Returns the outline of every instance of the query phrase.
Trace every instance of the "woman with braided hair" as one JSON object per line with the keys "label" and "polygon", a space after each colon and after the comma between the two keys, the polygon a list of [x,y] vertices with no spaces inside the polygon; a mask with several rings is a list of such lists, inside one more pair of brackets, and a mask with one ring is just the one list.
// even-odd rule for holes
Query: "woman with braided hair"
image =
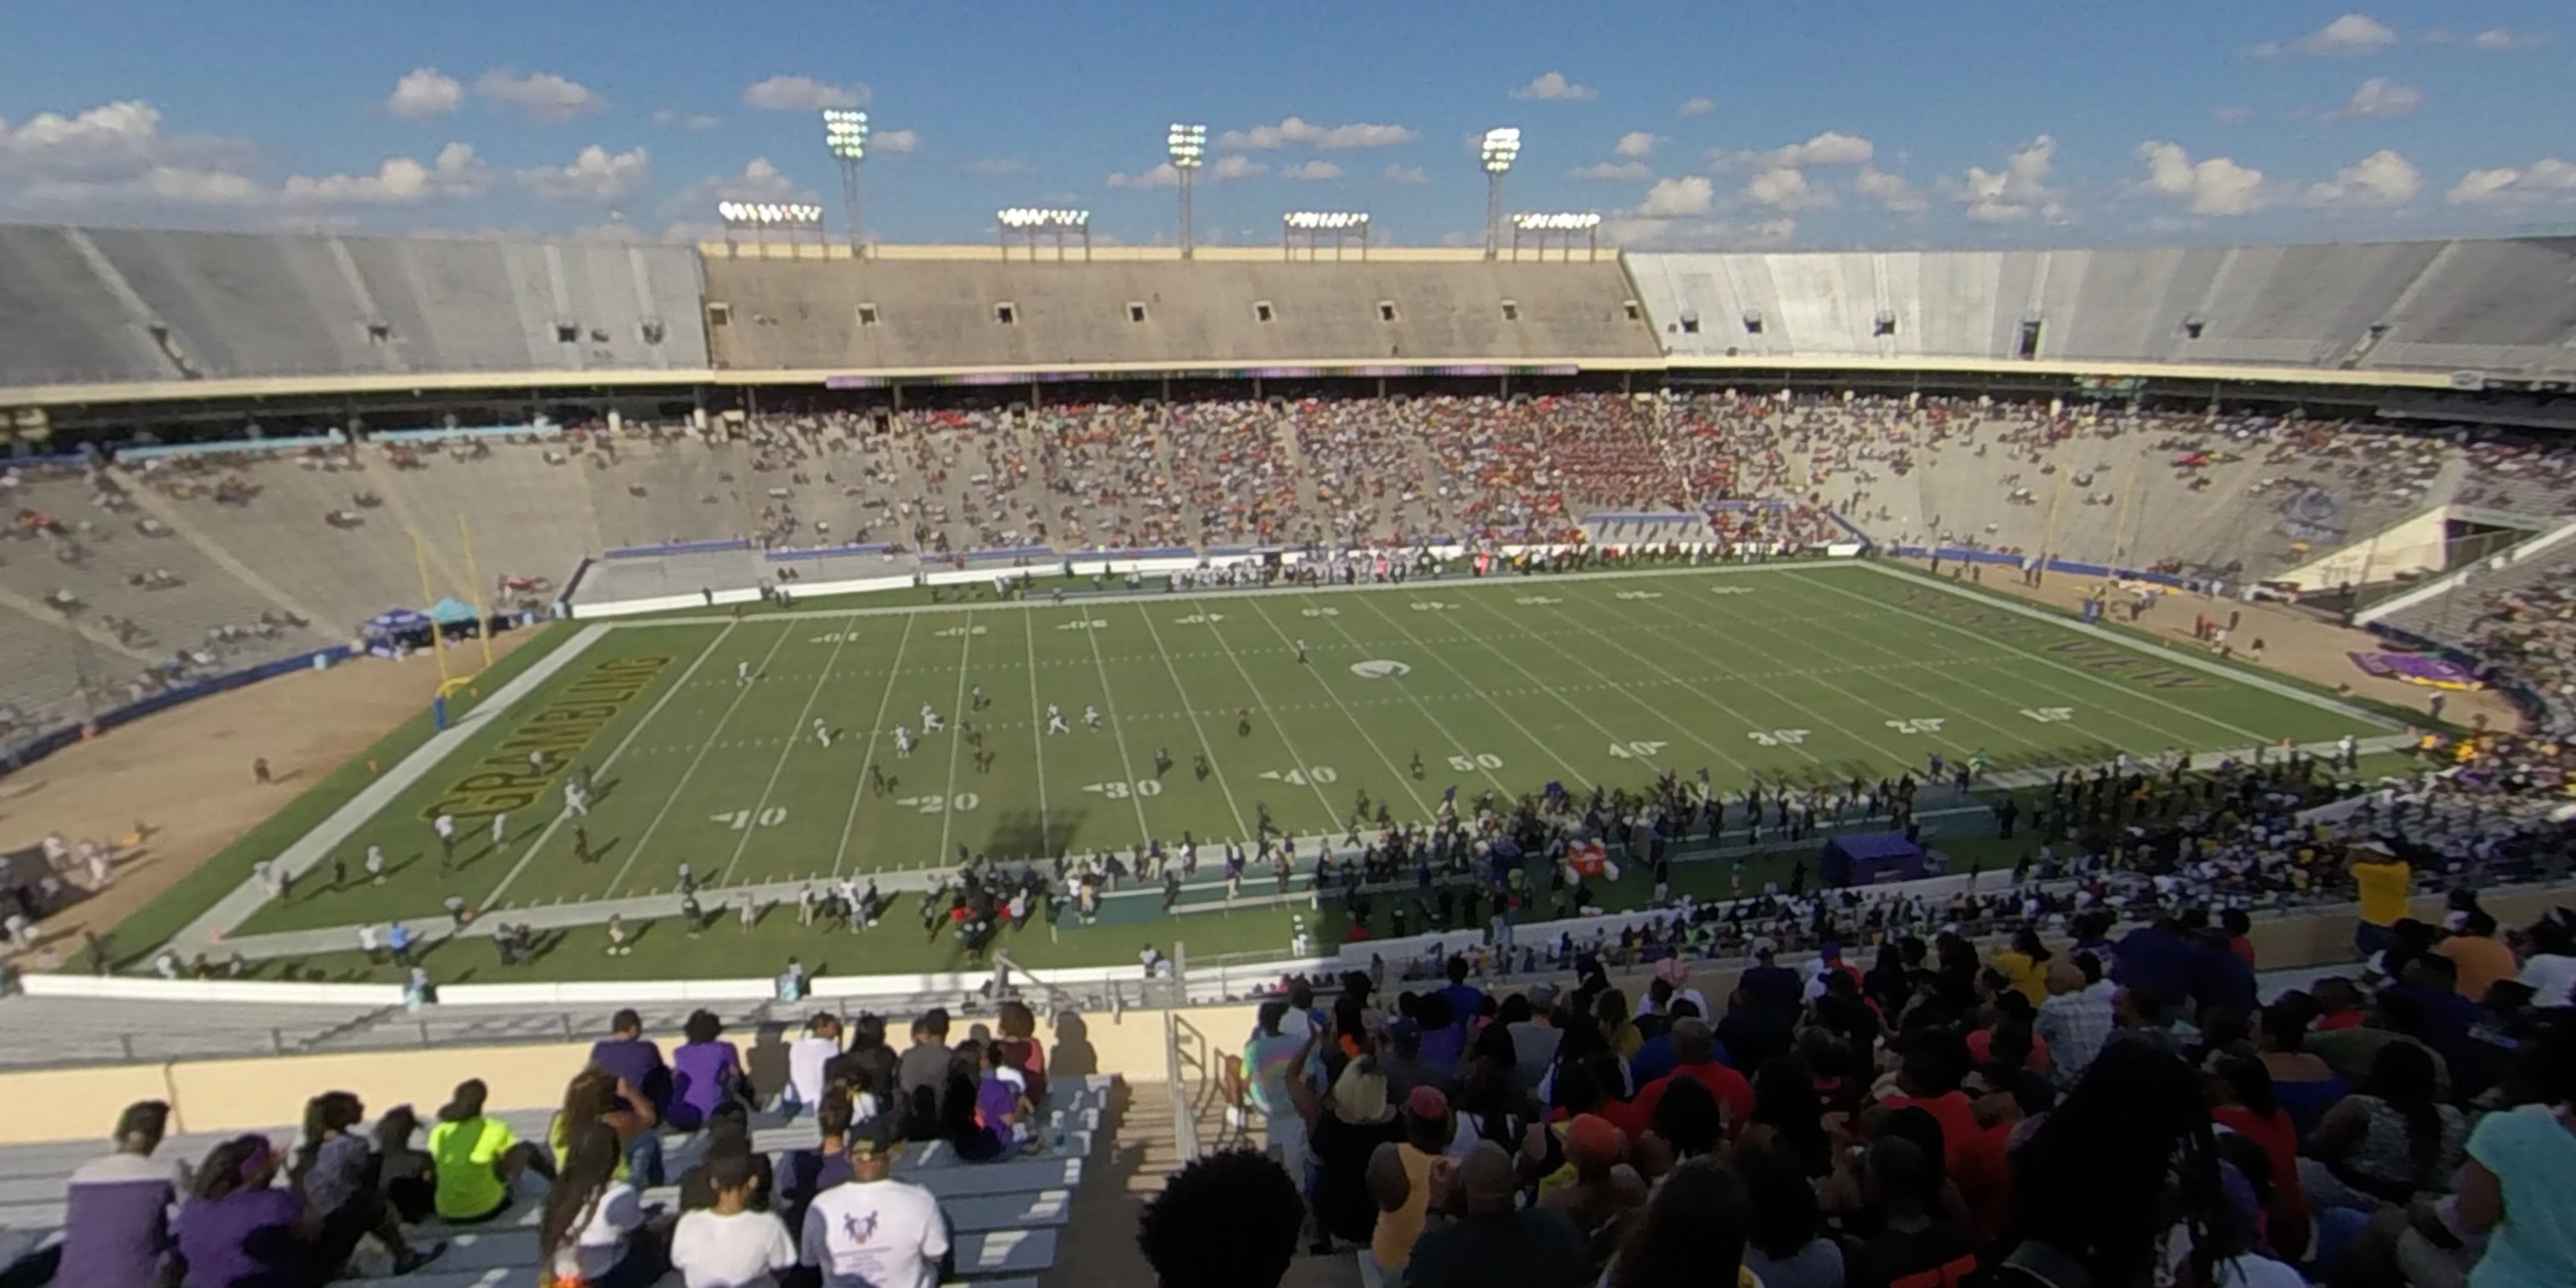
{"label": "woman with braided hair", "polygon": [[[2017,1154],[2008,1252],[1994,1280],[2007,1288],[2141,1288],[2156,1281],[2159,1270],[2187,1256],[2191,1284],[2212,1283],[2211,1234],[2226,1202],[2211,1123],[2198,1075],[2187,1063],[2145,1044],[2113,1041]],[[2177,1238],[2190,1241],[2187,1255],[2174,1244]]]}

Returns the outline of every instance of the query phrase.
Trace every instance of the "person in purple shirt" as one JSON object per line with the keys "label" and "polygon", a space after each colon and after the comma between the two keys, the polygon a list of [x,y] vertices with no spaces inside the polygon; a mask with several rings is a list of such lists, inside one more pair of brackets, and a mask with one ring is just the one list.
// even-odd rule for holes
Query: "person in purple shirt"
{"label": "person in purple shirt", "polygon": [[279,1288],[325,1281],[336,1268],[313,1265],[312,1245],[318,1227],[297,1192],[272,1185],[282,1160],[265,1137],[241,1136],[213,1148],[200,1163],[194,1190],[180,1215],[177,1248],[186,1265],[184,1288]]}
{"label": "person in purple shirt", "polygon": [[173,1243],[167,1214],[177,1198],[175,1168],[151,1160],[165,1133],[171,1108],[165,1101],[144,1101],[129,1106],[116,1121],[114,1153],[82,1165],[70,1176],[66,1199],[64,1232],[55,1279],[66,1284],[156,1284]]}
{"label": "person in purple shirt", "polygon": [[1470,970],[1464,956],[1453,955],[1446,961],[1445,972],[1449,983],[1438,992],[1448,1000],[1455,1021],[1462,1024],[1478,1013],[1485,999],[1484,991],[1465,982]]}
{"label": "person in purple shirt", "polygon": [[1465,1022],[1452,1009],[1447,992],[1443,990],[1417,998],[1414,1016],[1421,1030],[1419,1055],[1422,1063],[1445,1075],[1455,1074],[1465,1043]]}
{"label": "person in purple shirt", "polygon": [[2177,919],[2167,917],[2129,933],[2118,942],[2112,979],[2123,988],[2144,988],[2159,998],[2180,999],[2193,994],[2196,952],[2186,938],[2187,928]]}
{"label": "person in purple shirt", "polygon": [[710,1010],[693,1011],[683,1027],[687,1041],[673,1053],[669,1110],[663,1121],[678,1129],[693,1130],[703,1124],[708,1113],[719,1101],[739,1095],[745,1077],[737,1048],[730,1042],[721,1040],[721,1021]]}
{"label": "person in purple shirt", "polygon": [[667,1113],[670,1088],[670,1074],[658,1045],[642,1036],[643,1027],[638,1013],[630,1008],[618,1011],[612,1018],[612,1036],[596,1042],[590,1052],[589,1063],[604,1069],[639,1090],[652,1101],[657,1114]]}

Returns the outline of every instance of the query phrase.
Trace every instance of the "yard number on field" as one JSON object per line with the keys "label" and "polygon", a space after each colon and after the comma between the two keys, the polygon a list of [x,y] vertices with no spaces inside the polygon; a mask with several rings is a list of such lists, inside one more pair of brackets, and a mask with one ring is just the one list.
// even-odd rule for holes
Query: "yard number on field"
{"label": "yard number on field", "polygon": [[1730,585],[1718,585],[1710,587],[1711,593],[1722,595],[1735,595],[1752,593],[1750,587]]}
{"label": "yard number on field", "polygon": [[1134,797],[1151,797],[1161,795],[1164,785],[1157,779],[1144,779],[1133,783],[1123,782],[1098,783],[1086,785],[1082,790],[1102,795],[1109,799],[1122,800]]}
{"label": "yard number on field", "polygon": [[1302,616],[1309,619],[1326,618],[1334,618],[1339,616],[1339,609],[1326,607],[1324,608],[1306,608],[1300,611]]}
{"label": "yard number on field", "polygon": [[1452,604],[1442,601],[1411,601],[1409,605],[1410,610],[1419,612],[1446,611],[1452,608]]}
{"label": "yard number on field", "polygon": [[914,809],[919,813],[933,815],[951,811],[960,812],[972,812],[980,806],[980,797],[975,792],[959,793],[953,797],[933,795],[897,798],[893,803],[899,807]]}
{"label": "yard number on field", "polygon": [[746,809],[711,815],[710,820],[726,824],[730,830],[747,830],[755,825],[762,827],[774,827],[783,822],[789,813],[784,806],[771,806],[756,812]]}
{"label": "yard number on field", "polygon": [[2047,708],[2023,708],[2019,713],[2032,720],[2045,723],[2054,723],[2071,721],[2075,709],[2063,707],[2049,707]]}
{"label": "yard number on field", "polygon": [[1563,600],[1559,598],[1544,596],[1522,596],[1516,598],[1515,603],[1521,606],[1550,606],[1562,604]]}
{"label": "yard number on field", "polygon": [[987,634],[987,628],[983,626],[957,626],[939,630],[934,634],[939,638],[963,638],[971,636],[981,636]]}
{"label": "yard number on field", "polygon": [[1107,620],[1094,618],[1079,618],[1057,625],[1056,630],[1084,630],[1103,629],[1111,625]]}
{"label": "yard number on field", "polygon": [[1887,727],[1903,734],[1927,734],[1940,732],[1945,722],[1943,718],[1920,718],[1918,719],[1892,719],[1884,722]]}
{"label": "yard number on field", "polygon": [[1310,785],[1330,785],[1338,780],[1338,772],[1330,766],[1318,765],[1301,770],[1297,769],[1264,771],[1258,775],[1261,779],[1280,782],[1291,786]]}
{"label": "yard number on field", "polygon": [[1748,733],[1748,738],[1759,745],[1766,746],[1803,744],[1811,731],[1804,729],[1779,729],[1768,731],[1753,731]]}
{"label": "yard number on field", "polygon": [[1488,771],[1501,769],[1504,763],[1502,758],[1491,753],[1477,753],[1472,755],[1464,754],[1452,755],[1447,758],[1451,768],[1459,772]]}
{"label": "yard number on field", "polygon": [[1630,741],[1610,743],[1609,754],[1617,758],[1649,759],[1657,755],[1669,744],[1663,741]]}
{"label": "yard number on field", "polygon": [[1197,613],[1177,619],[1177,624],[1188,625],[1205,625],[1218,623],[1225,619],[1221,614]]}
{"label": "yard number on field", "polygon": [[1615,593],[1618,600],[1637,601],[1659,599],[1663,597],[1662,592],[1646,590],[1628,590]]}
{"label": "yard number on field", "polygon": [[854,633],[844,633],[836,632],[812,637],[808,642],[818,644],[839,644],[854,641],[859,637]]}

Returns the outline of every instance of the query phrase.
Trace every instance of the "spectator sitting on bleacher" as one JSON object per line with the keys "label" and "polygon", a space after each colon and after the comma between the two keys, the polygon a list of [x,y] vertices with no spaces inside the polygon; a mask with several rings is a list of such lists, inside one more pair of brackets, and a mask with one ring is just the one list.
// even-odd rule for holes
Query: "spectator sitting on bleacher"
{"label": "spectator sitting on bleacher", "polygon": [[427,1139],[427,1150],[435,1170],[435,1211],[449,1225],[485,1224],[508,1212],[517,1180],[529,1171],[551,1179],[552,1170],[532,1144],[520,1141],[507,1124],[483,1114],[489,1088],[478,1078],[459,1084],[449,1104],[442,1107]]}
{"label": "spectator sitting on bleacher", "polygon": [[614,1175],[623,1165],[623,1151],[614,1131],[603,1122],[591,1121],[573,1126],[569,1151],[542,1205],[539,1235],[543,1282],[555,1286],[578,1285],[582,1288],[646,1288],[667,1273],[667,1253],[662,1232],[656,1229],[637,1189]]}
{"label": "spectator sitting on bleacher", "polygon": [[151,1284],[160,1282],[162,1266],[174,1245],[167,1214],[177,1197],[177,1168],[151,1159],[165,1132],[171,1107],[164,1101],[145,1101],[132,1104],[119,1116],[114,1133],[115,1153],[82,1165],[71,1174],[65,1200],[64,1236],[54,1277],[67,1284]]}
{"label": "spectator sitting on bleacher", "polygon": [[781,1218],[767,1207],[766,1157],[747,1151],[711,1156],[688,1175],[702,1178],[712,1198],[704,1207],[690,1208],[684,1193],[684,1211],[673,1232],[670,1260],[688,1288],[760,1288],[774,1283],[773,1272],[790,1269],[798,1263],[798,1249]]}
{"label": "spectator sitting on bleacher", "polygon": [[1005,1158],[1029,1140],[1022,1126],[1031,1109],[1020,1082],[1014,1082],[1006,1051],[998,1041],[980,1044],[969,1043],[959,1048],[954,1059],[949,1104],[942,1111],[957,1116],[953,1103],[971,1071],[974,1080],[965,1099],[969,1110],[952,1124],[950,1141],[962,1159],[972,1162]]}
{"label": "spectator sitting on bleacher", "polygon": [[946,1043],[949,1016],[944,1008],[934,1007],[921,1015],[911,1028],[912,1045],[901,1054],[897,1070],[897,1089],[901,1097],[907,1137],[914,1140],[938,1139],[943,1133],[941,1103],[950,1077],[952,1054]]}
{"label": "spectator sitting on bleacher", "polygon": [[[191,1194],[179,1217],[178,1251],[186,1266],[186,1288],[238,1288],[249,1285],[295,1288],[326,1283],[342,1273],[347,1258],[366,1231],[366,1224],[341,1220],[308,1205],[295,1189],[274,1186],[282,1160],[266,1137],[245,1134],[216,1146],[200,1161]],[[419,1263],[413,1257],[399,1268],[405,1272]]]}
{"label": "spectator sitting on bleacher", "polygon": [[382,1194],[400,1220],[408,1224],[422,1223],[434,1213],[435,1179],[431,1158],[410,1143],[420,1124],[410,1105],[397,1105],[379,1117],[372,1134],[377,1160],[377,1183]]}
{"label": "spectator sitting on bleacher", "polygon": [[1174,1173],[1140,1216],[1137,1242],[1155,1273],[1158,1288],[1275,1288],[1286,1275],[1295,1253],[1302,1208],[1295,1183],[1268,1156],[1246,1149],[1205,1154]]}
{"label": "spectator sitting on bleacher", "polygon": [[[816,1194],[800,1223],[800,1264],[820,1270],[822,1288],[930,1288],[943,1281],[943,1262],[951,1251],[948,1224],[935,1196],[927,1188],[891,1178],[892,1156],[897,1137],[887,1117],[853,1127],[845,1148],[852,1179]],[[1236,1237],[1235,1227],[1221,1225],[1226,1241]]]}
{"label": "spectator sitting on bleacher", "polygon": [[899,1056],[887,1043],[884,1018],[863,1012],[848,1024],[848,1048],[826,1066],[826,1087],[837,1083],[848,1089],[856,1119],[871,1119],[897,1103],[896,1086]]}
{"label": "spectator sitting on bleacher", "polygon": [[[364,1106],[354,1094],[336,1090],[313,1098],[306,1107],[303,1137],[289,1171],[290,1185],[303,1194],[310,1213],[322,1223],[317,1242],[317,1269],[331,1276],[365,1235],[373,1235],[392,1257],[395,1274],[407,1274],[437,1255],[441,1246],[433,1242],[426,1250],[415,1250],[406,1239],[398,1214],[384,1199],[379,1184],[380,1162],[367,1137],[355,1130],[364,1119]],[[322,1260],[337,1251],[339,1262]]]}
{"label": "spectator sitting on bleacher", "polygon": [[589,1064],[605,1069],[644,1093],[656,1113],[667,1111],[670,1088],[670,1075],[658,1045],[642,1036],[643,1026],[639,1013],[630,1008],[618,1011],[612,1019],[612,1036],[596,1041],[589,1054]]}
{"label": "spectator sitting on bleacher", "polygon": [[679,1184],[680,1208],[684,1213],[714,1207],[717,1190],[708,1167],[718,1160],[735,1157],[747,1158],[753,1180],[752,1197],[756,1206],[766,1211],[771,1205],[774,1189],[773,1165],[767,1154],[756,1151],[751,1142],[748,1107],[737,1100],[719,1105],[708,1121],[705,1155],[701,1162],[684,1173]]}
{"label": "spectator sitting on bleacher", "polygon": [[1035,1015],[1023,1001],[1009,1000],[997,1007],[997,1024],[1001,1043],[1010,1057],[1011,1066],[1024,1075],[1026,1081],[1025,1094],[1030,1104],[1043,1106],[1046,1102],[1047,1082],[1045,1048],[1035,1036]]}
{"label": "spectator sitting on bleacher", "polygon": [[596,1066],[584,1069],[568,1083],[563,1104],[548,1126],[548,1145],[558,1161],[566,1156],[571,1128],[585,1122],[603,1122],[617,1135],[623,1154],[615,1176],[648,1187],[664,1184],[664,1160],[655,1114],[633,1085]]}
{"label": "spectator sitting on bleacher", "polygon": [[736,1045],[721,1039],[722,1023],[713,1012],[701,1009],[691,1013],[684,1026],[685,1043],[672,1054],[672,1096],[665,1121],[677,1129],[692,1130],[700,1126],[720,1101],[745,1095],[748,1083]]}
{"label": "spectator sitting on bleacher", "polygon": [[788,1055],[789,1079],[778,1108],[790,1118],[797,1111],[818,1105],[828,1078],[828,1067],[842,1052],[838,1016],[822,1011],[810,1019],[803,1034],[790,1044]]}
{"label": "spectator sitting on bleacher", "polygon": [[801,1231],[804,1212],[818,1193],[852,1179],[851,1161],[846,1151],[847,1136],[856,1120],[850,1087],[837,1082],[828,1086],[817,1104],[815,1118],[818,1140],[815,1147],[788,1151],[781,1161],[774,1181],[788,1227]]}

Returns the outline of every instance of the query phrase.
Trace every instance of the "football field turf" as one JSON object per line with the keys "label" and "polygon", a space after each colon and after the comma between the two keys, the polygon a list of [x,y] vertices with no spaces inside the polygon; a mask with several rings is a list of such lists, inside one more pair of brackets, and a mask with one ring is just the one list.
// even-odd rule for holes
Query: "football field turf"
{"label": "football field turf", "polygon": [[[2364,715],[2188,666],[2177,653],[2082,633],[2070,624],[1873,568],[1798,564],[1600,576],[1463,578],[1357,589],[1004,602],[934,608],[854,608],[622,621],[479,731],[334,849],[353,874],[371,842],[389,858],[387,881],[329,890],[328,865],[236,929],[252,933],[436,916],[450,894],[487,911],[674,891],[680,863],[714,888],[955,865],[959,850],[1008,860],[1197,839],[1206,866],[1223,839],[1252,837],[1262,811],[1290,835],[1342,834],[1361,791],[1403,820],[1430,818],[1447,789],[1514,796],[1547,784],[1643,786],[1667,769],[1740,793],[1748,780],[1847,783],[1986,751],[1998,771],[2387,731]],[[598,789],[587,820],[565,818],[561,785],[573,764],[592,768]],[[452,812],[460,838],[448,867],[428,820]],[[960,733],[967,722],[982,733],[988,768]],[[946,730],[922,735],[923,705],[936,707]],[[1046,731],[1048,705],[1060,706],[1071,731]],[[896,754],[895,726],[915,732],[910,756]],[[506,808],[503,844],[492,845],[492,809]],[[867,787],[872,763],[893,779],[882,794]],[[530,771],[528,748],[548,750],[547,771]]]}

